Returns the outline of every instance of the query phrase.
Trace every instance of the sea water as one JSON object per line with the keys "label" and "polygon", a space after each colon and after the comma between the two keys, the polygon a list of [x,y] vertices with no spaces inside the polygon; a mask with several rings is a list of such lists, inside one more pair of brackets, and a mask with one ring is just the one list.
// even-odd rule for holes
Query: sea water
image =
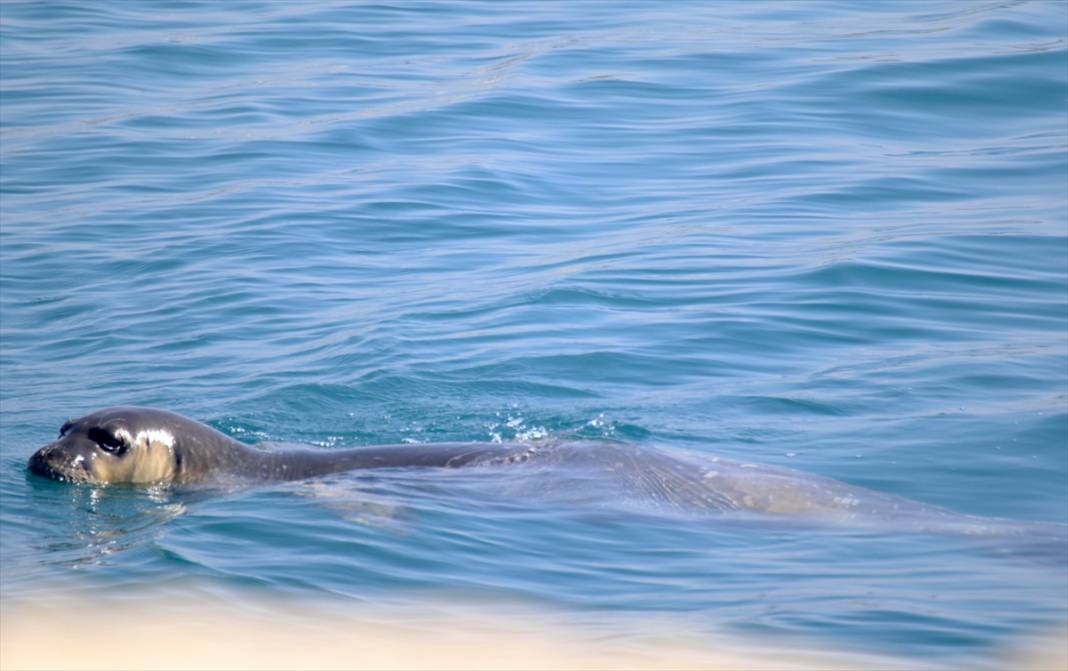
{"label": "sea water", "polygon": [[917,665],[990,666],[997,650],[1068,619],[1068,582],[1063,561],[977,547],[959,538],[668,513],[609,490],[578,500],[542,495],[537,473],[498,473],[491,488],[461,473],[350,474],[304,483],[204,492],[75,487],[28,476],[24,462],[67,418],[119,403],[161,406],[201,420],[243,442],[287,441],[333,449],[382,443],[600,438],[795,468],[969,514],[1068,523],[1068,5],[1062,2],[315,2],[33,2],[0,4],[0,594],[6,604],[49,604],[58,593],[147,604],[163,589],[227,596],[238,611],[268,597],[403,611],[436,602],[541,613],[593,637],[664,621],[693,634],[892,656]]}

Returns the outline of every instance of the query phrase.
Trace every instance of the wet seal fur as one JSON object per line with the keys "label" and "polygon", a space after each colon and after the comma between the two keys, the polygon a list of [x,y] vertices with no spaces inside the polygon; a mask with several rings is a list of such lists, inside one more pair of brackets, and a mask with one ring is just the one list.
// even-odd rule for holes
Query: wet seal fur
{"label": "wet seal fur", "polygon": [[450,443],[389,445],[344,449],[319,449],[290,446],[270,449],[243,444],[206,425],[168,411],[139,407],[118,407],[101,410],[63,424],[58,440],[35,451],[28,463],[30,472],[60,481],[91,484],[182,485],[231,481],[289,481],[360,469],[417,467],[430,468],[488,467],[507,468],[526,463],[562,467],[552,475],[566,488],[568,473],[596,473],[612,485],[612,496],[635,496],[675,510],[735,511],[814,518],[824,522],[868,525],[922,533],[948,533],[975,536],[1025,536],[1051,544],[1057,557],[1068,553],[1068,526],[1059,523],[1031,522],[973,516],[840,482],[826,477],[785,468],[729,460],[709,455],[681,454],[610,441],[549,441],[541,443]]}
{"label": "wet seal fur", "polygon": [[27,464],[31,472],[60,481],[95,484],[192,484],[229,478],[271,481],[298,480],[337,472],[367,468],[422,466],[427,467],[459,467],[478,459],[506,458],[517,453],[517,447],[497,444],[447,443],[428,445],[400,445],[334,450],[296,448],[280,450],[270,450],[241,443],[212,428],[173,412],[145,407],[115,407],[101,410],[63,424],[58,439],[34,453]]}

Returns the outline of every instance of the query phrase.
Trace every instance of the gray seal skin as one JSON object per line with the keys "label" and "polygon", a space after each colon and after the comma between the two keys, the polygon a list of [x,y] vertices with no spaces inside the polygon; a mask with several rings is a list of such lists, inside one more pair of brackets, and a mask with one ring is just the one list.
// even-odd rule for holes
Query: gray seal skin
{"label": "gray seal skin", "polygon": [[296,480],[354,469],[415,466],[459,467],[478,459],[502,458],[521,448],[495,444],[447,443],[428,445],[399,445],[337,450],[303,449],[268,450],[243,444],[208,426],[169,411],[139,407],[115,407],[98,411],[63,424],[58,439],[34,453],[27,464],[30,472],[61,481],[97,484],[189,484],[232,479],[245,479],[269,481]]}
{"label": "gray seal skin", "polygon": [[237,481],[287,481],[358,469],[413,467],[466,468],[486,467],[503,468],[527,462],[538,467],[559,467],[538,488],[584,490],[593,481],[583,475],[594,474],[608,489],[605,496],[653,501],[661,507],[685,511],[749,511],[924,533],[949,533],[979,536],[1006,535],[1052,538],[1060,553],[1068,547],[1068,525],[976,517],[800,471],[728,460],[713,456],[670,452],[608,441],[568,441],[516,444],[474,443],[402,444],[335,450],[304,448],[267,449],[240,443],[206,425],[168,411],[137,407],[117,407],[101,410],[63,424],[58,440],[35,451],[28,463],[30,472],[65,482],[96,484],[180,485]]}

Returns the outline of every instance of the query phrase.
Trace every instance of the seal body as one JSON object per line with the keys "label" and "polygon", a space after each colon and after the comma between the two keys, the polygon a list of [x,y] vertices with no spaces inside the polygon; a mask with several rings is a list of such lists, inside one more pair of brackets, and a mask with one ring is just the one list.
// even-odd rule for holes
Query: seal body
{"label": "seal body", "polygon": [[226,479],[293,480],[353,469],[416,466],[459,467],[477,460],[501,459],[522,451],[523,446],[473,443],[445,443],[429,445],[394,445],[338,450],[300,448],[273,450],[243,444],[208,426],[169,411],[139,407],[115,407],[98,411],[62,424],[59,439],[35,452],[27,463],[30,472],[57,480],[80,483],[181,484],[215,481]]}
{"label": "seal body", "polygon": [[712,456],[670,452],[610,441],[565,441],[509,444],[473,443],[404,444],[333,450],[292,447],[271,449],[243,444],[203,424],[168,411],[138,407],[118,407],[101,410],[63,424],[58,440],[35,451],[27,466],[35,474],[66,482],[100,484],[178,484],[298,480],[332,473],[360,469],[414,467],[516,469],[531,464],[530,478],[543,477],[532,491],[551,490],[587,491],[613,499],[636,499],[683,511],[748,511],[911,531],[978,535],[1028,535],[1052,538],[1059,549],[1068,548],[1068,526],[1052,523],[1030,523],[965,515],[935,506],[846,484],[837,480],[795,470],[728,460]]}
{"label": "seal body", "polygon": [[[410,467],[514,467],[523,463],[553,470],[553,484],[580,490],[594,481],[609,488],[605,496],[630,496],[682,510],[750,510],[769,513],[877,520],[912,518],[925,521],[967,518],[942,508],[853,486],[818,475],[764,465],[737,462],[708,455],[679,454],[611,441],[563,441],[531,444],[455,443],[389,445],[335,450],[294,447],[271,449],[243,444],[206,425],[168,411],[139,407],[118,407],[101,410],[63,424],[58,439],[35,452],[27,464],[32,473],[63,481],[98,484],[197,484],[237,480],[268,481],[298,480],[338,472],[360,469]],[[562,484],[571,477],[573,485]]]}

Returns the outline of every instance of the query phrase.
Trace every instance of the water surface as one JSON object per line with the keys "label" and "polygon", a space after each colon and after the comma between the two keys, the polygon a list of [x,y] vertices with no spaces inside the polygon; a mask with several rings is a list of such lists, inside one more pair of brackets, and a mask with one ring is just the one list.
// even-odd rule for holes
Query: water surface
{"label": "water surface", "polygon": [[980,550],[958,539],[763,523],[731,524],[637,507],[547,500],[520,477],[511,496],[452,475],[340,476],[319,482],[208,493],[68,487],[26,476],[25,459],[69,417],[117,403],[162,406],[207,422],[240,440],[307,442],[329,449],[387,442],[602,437],[797,468],[976,515],[1068,523],[1068,10],[1063,2],[414,3],[169,3],[147,6],[118,2],[5,2],[0,9],[0,573],[5,601],[44,599],[53,592],[141,596],[163,583],[402,608],[439,598],[545,607],[592,630],[648,617],[676,618],[697,632],[736,632],[955,666],[991,664],[991,650],[1068,618],[1065,566]]}

